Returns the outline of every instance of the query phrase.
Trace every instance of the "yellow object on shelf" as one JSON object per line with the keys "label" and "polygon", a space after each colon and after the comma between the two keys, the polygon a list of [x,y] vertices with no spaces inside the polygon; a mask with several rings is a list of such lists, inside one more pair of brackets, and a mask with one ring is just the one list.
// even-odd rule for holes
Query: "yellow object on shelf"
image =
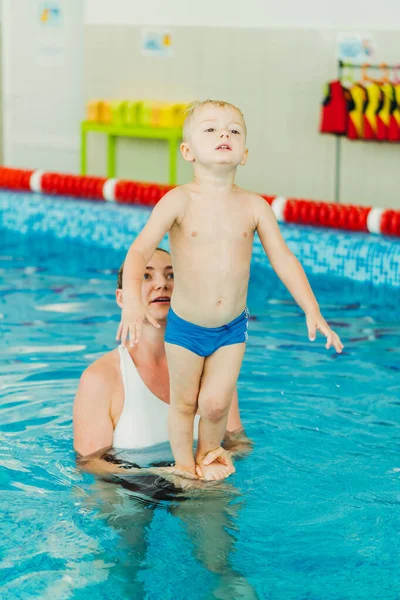
{"label": "yellow object on shelf", "polygon": [[153,117],[153,122],[154,126],[158,127],[162,127],[169,128],[174,127],[174,112],[173,105],[165,103],[161,103],[155,106]]}
{"label": "yellow object on shelf", "polygon": [[139,119],[138,112],[140,103],[136,101],[126,101],[125,121],[124,125],[129,126],[133,126],[135,127],[139,125]]}
{"label": "yellow object on shelf", "polygon": [[149,101],[144,101],[139,103],[138,116],[138,124],[144,127],[167,128],[173,128],[182,127],[185,119],[184,111],[188,105],[184,104],[177,104]]}
{"label": "yellow object on shelf", "polygon": [[184,111],[188,105],[182,104],[160,103],[153,103],[152,120],[152,126],[157,127],[169,128],[182,127],[185,119]]}
{"label": "yellow object on shelf", "polygon": [[138,104],[138,125],[144,127],[153,127],[153,113],[154,103],[149,101],[139,101]]}
{"label": "yellow object on shelf", "polygon": [[90,101],[87,105],[87,120],[91,122],[104,123],[111,123],[111,112],[110,103],[103,101],[96,100],[94,101]]}
{"label": "yellow object on shelf", "polygon": [[125,125],[127,120],[126,116],[127,108],[127,101],[112,101],[110,103],[111,119],[111,123],[115,125]]}
{"label": "yellow object on shelf", "polygon": [[91,122],[99,122],[100,118],[100,107],[101,101],[95,100],[94,101],[90,101],[87,105],[87,120]]}
{"label": "yellow object on shelf", "polygon": [[106,101],[102,101],[100,104],[100,118],[99,122],[106,124],[107,124],[111,123],[112,117],[111,107],[110,102]]}
{"label": "yellow object on shelf", "polygon": [[139,101],[127,100],[110,101],[98,100],[92,100],[87,105],[87,121],[108,124],[112,124],[118,126],[164,128],[181,128],[185,119],[185,114],[186,104],[178,103],[172,103],[144,100]]}
{"label": "yellow object on shelf", "polygon": [[173,106],[174,122],[173,126],[176,127],[183,127],[184,122],[186,117],[186,111],[189,105],[180,103],[181,104],[174,104]]}

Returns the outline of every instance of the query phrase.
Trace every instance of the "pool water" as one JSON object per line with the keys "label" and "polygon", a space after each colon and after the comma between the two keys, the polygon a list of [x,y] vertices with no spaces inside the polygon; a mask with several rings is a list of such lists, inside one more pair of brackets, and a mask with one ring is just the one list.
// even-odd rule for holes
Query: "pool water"
{"label": "pool water", "polygon": [[398,562],[400,551],[400,336],[398,291],[324,278],[311,279],[323,312],[346,345],[341,357],[325,349],[322,338],[311,344],[307,338],[304,317],[270,269],[253,268],[248,303],[251,314],[248,345],[238,386],[243,421],[248,435],[254,442],[253,452],[236,463],[237,473],[225,483],[213,486],[207,492],[187,494],[187,499],[150,501],[126,486],[97,480],[76,467],[72,444],[72,403],[80,374],[89,363],[113,347],[119,315],[114,300],[116,273],[124,252],[90,248],[43,237],[24,237],[2,231],[0,251],[0,328],[2,337],[0,367],[0,444],[1,534],[0,571],[1,599],[164,599],[259,598],[271,600],[312,600],[399,599],[400,593]]}

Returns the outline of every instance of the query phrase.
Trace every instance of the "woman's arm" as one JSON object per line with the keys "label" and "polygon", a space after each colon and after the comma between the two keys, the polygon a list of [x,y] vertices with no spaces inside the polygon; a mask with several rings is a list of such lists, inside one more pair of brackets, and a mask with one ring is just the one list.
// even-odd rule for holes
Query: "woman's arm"
{"label": "woman's arm", "polygon": [[83,456],[87,456],[112,445],[113,433],[114,429],[111,417],[111,401],[114,384],[114,379],[106,362],[102,358],[86,369],[81,377],[74,402],[73,411],[74,445],[76,452]]}
{"label": "woman's arm", "polygon": [[238,394],[236,386],[235,388],[232,401],[228,415],[228,418],[226,428],[227,432],[232,432],[244,429],[243,428],[240,416],[238,398]]}
{"label": "woman's arm", "polygon": [[239,407],[237,387],[234,388],[233,398],[229,413],[225,435],[222,444],[223,448],[230,452],[233,456],[246,454],[251,451],[253,444],[251,440],[246,435],[241,421]]}
{"label": "woman's arm", "polygon": [[122,475],[120,474],[129,475],[137,473],[142,474],[144,470],[135,465],[128,462],[122,461],[113,456],[112,451],[112,447],[108,447],[86,456],[84,456],[77,454],[77,465],[84,471],[99,476]]}
{"label": "woman's arm", "polygon": [[[109,452],[112,448],[114,428],[111,416],[111,402],[117,374],[104,357],[87,368],[81,377],[75,398],[73,410],[74,448],[77,454],[77,463],[82,470],[97,475],[124,474],[143,473],[143,469],[139,469],[135,466],[128,463],[120,464],[119,460],[115,460]],[[230,410],[228,417],[227,430],[224,440],[224,447],[232,453],[244,451],[244,446],[251,447],[251,442],[244,433],[239,412],[237,389],[235,389]],[[151,471],[155,471],[154,467]]]}
{"label": "woman's arm", "polygon": [[112,446],[114,427],[111,416],[111,402],[117,374],[108,361],[106,356],[87,367],[81,377],[73,406],[74,448],[77,454],[77,463],[82,470],[98,475],[106,475],[131,472],[135,472],[139,469],[127,464],[122,464],[117,460],[113,461],[112,455],[108,453]]}

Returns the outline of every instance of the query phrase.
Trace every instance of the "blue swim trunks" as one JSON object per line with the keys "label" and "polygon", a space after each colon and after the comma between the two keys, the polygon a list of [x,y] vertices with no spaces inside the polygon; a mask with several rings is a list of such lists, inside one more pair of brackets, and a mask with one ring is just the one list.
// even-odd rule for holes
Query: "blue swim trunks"
{"label": "blue swim trunks", "polygon": [[242,313],[228,324],[218,327],[212,328],[200,326],[189,322],[179,317],[170,307],[167,317],[167,322],[165,336],[165,342],[181,346],[202,357],[208,357],[221,347],[239,343],[247,342],[248,336],[247,330],[248,328],[249,312],[246,306]]}

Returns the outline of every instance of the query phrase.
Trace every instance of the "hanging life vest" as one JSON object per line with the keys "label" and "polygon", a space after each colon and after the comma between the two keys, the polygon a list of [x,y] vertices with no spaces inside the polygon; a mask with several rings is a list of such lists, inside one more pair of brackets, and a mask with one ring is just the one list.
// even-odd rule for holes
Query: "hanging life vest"
{"label": "hanging life vest", "polygon": [[393,108],[390,118],[388,133],[388,140],[391,142],[400,142],[400,83],[396,84],[398,85],[393,86],[394,95],[394,99]]}
{"label": "hanging life vest", "polygon": [[364,114],[364,140],[370,140],[385,139],[383,138],[378,138],[378,126],[380,129],[380,136],[384,135],[386,131],[383,131],[384,126],[381,121],[381,119],[378,120],[378,114],[382,108],[384,101],[384,94],[379,84],[372,83],[366,88],[367,92],[367,102]]}
{"label": "hanging life vest", "polygon": [[349,109],[350,111],[353,106],[353,102],[349,90],[338,80],[329,83],[322,104],[321,118],[319,131],[322,133],[329,133],[339,135],[345,135],[347,131]]}
{"label": "hanging life vest", "polygon": [[354,140],[362,139],[364,134],[364,112],[367,100],[367,93],[365,87],[359,84],[354,84],[349,91],[351,95],[354,107],[349,113],[349,116],[347,130],[347,138]]}
{"label": "hanging life vest", "polygon": [[383,101],[382,106],[377,116],[377,123],[378,127],[377,134],[377,139],[381,141],[388,140],[389,132],[389,128],[392,114],[396,106],[394,86],[389,82],[387,82],[380,86],[383,94]]}

